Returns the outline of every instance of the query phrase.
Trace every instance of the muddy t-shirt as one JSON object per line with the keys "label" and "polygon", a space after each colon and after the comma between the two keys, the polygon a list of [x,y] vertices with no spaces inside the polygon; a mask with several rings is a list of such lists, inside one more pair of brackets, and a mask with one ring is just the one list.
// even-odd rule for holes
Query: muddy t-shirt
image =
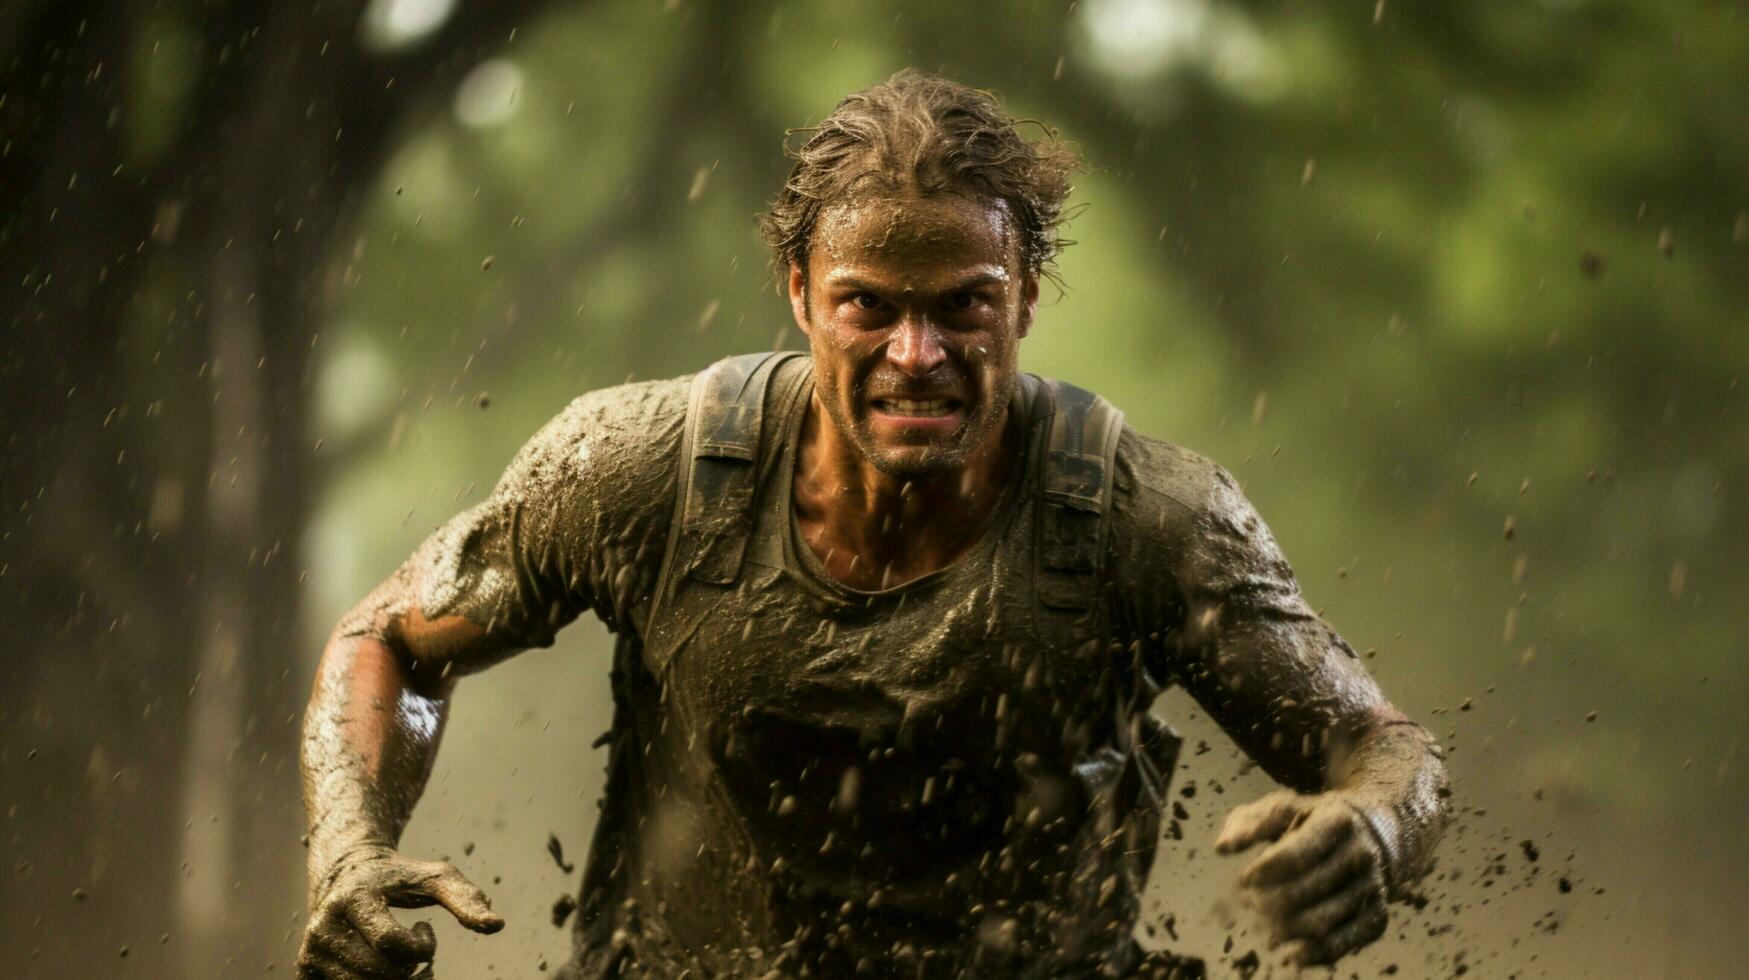
{"label": "muddy t-shirt", "polygon": [[1274,777],[1304,790],[1317,787],[1332,718],[1372,685],[1348,648],[1307,606],[1270,535],[1227,474],[1198,455],[1123,428],[1116,450],[1104,563],[1084,602],[1041,596],[1037,557],[1038,463],[1051,408],[1048,387],[1029,378],[1010,407],[1029,431],[1026,460],[988,515],[974,547],[948,567],[891,589],[864,593],[831,580],[796,533],[790,497],[797,440],[813,381],[806,357],[778,369],[767,397],[751,534],[737,576],[728,584],[675,572],[654,602],[674,512],[690,377],[622,386],[579,397],[521,451],[490,498],[437,532],[417,556],[425,615],[461,614],[513,646],[547,646],[562,625],[591,608],[622,637],[612,671],[616,705],[607,796],[586,872],[572,976],[796,974],[961,975],[1060,976],[1124,967],[1136,951],[1129,938],[1156,837],[1157,794],[1173,763],[1146,711],[1163,684],[1182,683]]}

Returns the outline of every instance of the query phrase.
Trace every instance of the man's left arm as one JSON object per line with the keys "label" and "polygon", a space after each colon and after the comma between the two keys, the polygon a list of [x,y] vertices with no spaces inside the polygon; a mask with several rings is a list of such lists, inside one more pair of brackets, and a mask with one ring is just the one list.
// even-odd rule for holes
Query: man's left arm
{"label": "man's left arm", "polygon": [[1220,725],[1284,788],[1230,813],[1215,845],[1223,854],[1261,847],[1239,879],[1269,924],[1271,939],[1293,963],[1328,963],[1377,939],[1385,931],[1387,900],[1402,898],[1427,869],[1446,820],[1446,775],[1432,735],[1391,706],[1347,643],[1307,605],[1270,532],[1226,472],[1212,465],[1193,500],[1169,499],[1177,529],[1168,545],[1172,565],[1170,606],[1181,618],[1167,634],[1169,669]]}

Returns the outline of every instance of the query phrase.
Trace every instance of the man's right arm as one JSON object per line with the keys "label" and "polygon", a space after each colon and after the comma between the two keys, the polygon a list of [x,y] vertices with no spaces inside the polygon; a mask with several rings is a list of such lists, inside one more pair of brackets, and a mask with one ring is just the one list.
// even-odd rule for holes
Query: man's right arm
{"label": "man's right arm", "polygon": [[432,959],[435,943],[428,923],[403,928],[388,909],[442,905],[471,930],[492,933],[503,925],[478,889],[449,864],[412,860],[395,847],[431,772],[456,681],[526,648],[550,645],[557,631],[589,607],[623,628],[651,583],[651,555],[660,555],[673,494],[673,455],[684,414],[683,379],[600,391],[577,400],[524,446],[487,500],[451,520],[428,539],[408,561],[342,620],[324,649],[304,723],[302,765],[309,834],[310,917],[299,961],[303,977],[408,976],[415,964]]}
{"label": "man's right arm", "polygon": [[478,665],[512,653],[514,648],[463,616],[423,617],[410,563],[377,590],[347,621],[368,617],[376,621],[367,628],[337,629],[323,652],[304,724],[302,766],[309,821],[308,858],[310,920],[299,965],[306,976],[402,975],[434,955],[435,941],[428,923],[403,928],[388,909],[441,904],[472,930],[491,933],[503,925],[479,890],[449,864],[413,860],[397,853],[398,841],[432,769],[460,665]]}

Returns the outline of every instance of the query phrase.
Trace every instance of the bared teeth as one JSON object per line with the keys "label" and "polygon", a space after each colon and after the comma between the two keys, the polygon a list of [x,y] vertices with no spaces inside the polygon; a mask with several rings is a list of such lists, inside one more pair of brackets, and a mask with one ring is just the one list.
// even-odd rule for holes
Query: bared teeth
{"label": "bared teeth", "polygon": [[880,400],[877,404],[885,411],[892,414],[928,417],[947,414],[952,403],[947,399],[914,400],[893,398]]}

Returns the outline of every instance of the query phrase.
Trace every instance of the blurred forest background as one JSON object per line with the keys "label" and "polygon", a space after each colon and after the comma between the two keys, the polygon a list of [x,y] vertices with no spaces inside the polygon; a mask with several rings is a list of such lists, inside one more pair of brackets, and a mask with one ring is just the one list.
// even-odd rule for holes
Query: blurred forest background
{"label": "blurred forest background", "polygon": [[[1749,785],[1744,761],[1749,457],[1749,4],[1739,0],[1537,0],[1456,4],[1149,0],[1002,3],[637,0],[325,0],[317,2],[14,0],[0,7],[0,635],[0,976],[248,976],[291,972],[304,906],[296,730],[322,640],[337,618],[443,520],[482,497],[521,442],[577,393],[627,380],[687,373],[729,353],[803,344],[772,286],[752,219],[784,178],[783,130],[816,122],[845,94],[910,64],[991,89],[1077,143],[1086,157],[1060,295],[1048,287],[1023,365],[1101,390],[1143,431],[1195,448],[1232,468],[1277,533],[1309,596],[1364,654],[1393,699],[1448,740],[1461,818],[1426,898],[1342,975],[1721,976],[1738,972],[1749,891]],[[580,856],[600,791],[609,639],[595,621],[462,686],[438,772],[403,845],[418,857],[450,856],[492,894],[511,926],[488,940],[440,922],[439,976],[528,975],[563,960],[570,937],[548,921],[552,900],[576,885],[545,853],[549,832]],[[1223,975],[1258,942],[1230,898],[1237,865],[1206,850],[1221,814],[1267,786],[1193,709],[1176,698],[1161,709],[1213,751],[1187,755],[1184,840],[1165,842],[1149,926]]]}

